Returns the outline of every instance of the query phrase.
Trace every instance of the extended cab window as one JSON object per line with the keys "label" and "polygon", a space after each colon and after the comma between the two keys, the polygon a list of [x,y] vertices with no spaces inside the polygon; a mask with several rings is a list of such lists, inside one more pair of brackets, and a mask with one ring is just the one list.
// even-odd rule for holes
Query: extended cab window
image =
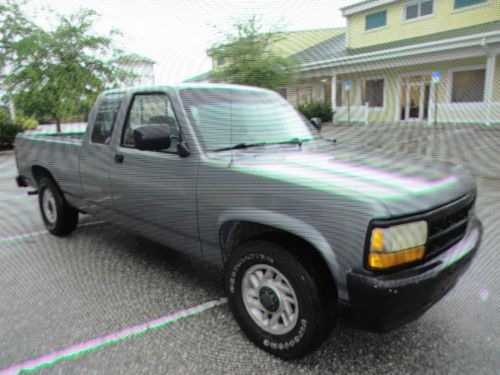
{"label": "extended cab window", "polygon": [[95,119],[91,137],[92,143],[108,144],[110,140],[116,116],[124,95],[123,93],[112,93],[106,95],[101,102]]}
{"label": "extended cab window", "polygon": [[122,141],[122,145],[128,147],[135,147],[134,142],[134,130],[139,127],[151,125],[163,125],[169,128],[169,132],[172,139],[172,143],[169,149],[162,151],[172,152],[176,152],[176,146],[179,141],[179,134],[180,132],[177,120],[174,113],[171,102],[166,94],[154,93],[156,94],[139,94],[135,95],[129,111],[123,132]]}

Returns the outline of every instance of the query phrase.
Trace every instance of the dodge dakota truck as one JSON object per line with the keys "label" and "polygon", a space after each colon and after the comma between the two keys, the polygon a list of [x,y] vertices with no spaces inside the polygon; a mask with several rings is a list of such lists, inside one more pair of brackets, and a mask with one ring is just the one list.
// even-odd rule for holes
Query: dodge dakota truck
{"label": "dodge dakota truck", "polygon": [[480,244],[482,227],[474,213],[476,186],[472,174],[461,166],[448,163],[393,156],[362,149],[347,149],[325,138],[286,101],[273,91],[236,85],[182,85],[106,91],[99,96],[90,114],[85,134],[19,134],[15,141],[19,187],[31,186],[38,195],[41,215],[48,231],[57,236],[67,235],[77,227],[79,213],[88,213],[184,253],[197,257],[224,268],[225,287],[231,309],[242,330],[259,347],[282,358],[297,358],[313,351],[328,337],[337,322],[340,311],[351,311],[375,328],[389,329],[418,317],[450,290],[469,266]]}

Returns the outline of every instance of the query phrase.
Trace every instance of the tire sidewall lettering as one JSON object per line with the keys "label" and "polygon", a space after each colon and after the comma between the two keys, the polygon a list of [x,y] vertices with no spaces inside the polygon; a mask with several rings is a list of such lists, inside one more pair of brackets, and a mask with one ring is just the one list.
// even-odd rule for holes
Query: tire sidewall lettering
{"label": "tire sidewall lettering", "polygon": [[240,259],[238,261],[234,266],[231,271],[230,282],[229,290],[232,295],[236,292],[235,288],[235,284],[238,271],[244,262],[256,260],[261,261],[265,261],[271,264],[274,264],[274,259],[264,254],[256,253],[251,253],[246,255]]}
{"label": "tire sidewall lettering", "polygon": [[281,342],[272,340],[268,338],[264,339],[262,343],[265,347],[269,347],[274,350],[288,350],[293,349],[296,345],[300,343],[306,332],[307,327],[308,323],[306,319],[302,318],[300,321],[300,327],[295,335],[290,339]]}
{"label": "tire sidewall lettering", "polygon": [[[271,338],[268,334],[262,341],[262,345],[274,351],[284,351],[293,350],[302,340],[306,334],[308,323],[307,319],[299,317],[299,322],[295,328],[288,334],[283,336],[283,340],[276,340],[276,336]],[[236,285],[240,268],[247,262],[252,262],[252,264],[256,262],[263,262],[271,264],[275,264],[275,260],[271,257],[265,254],[252,252],[239,259],[234,265],[231,271],[229,282],[229,291],[231,294],[235,294],[237,290]]]}

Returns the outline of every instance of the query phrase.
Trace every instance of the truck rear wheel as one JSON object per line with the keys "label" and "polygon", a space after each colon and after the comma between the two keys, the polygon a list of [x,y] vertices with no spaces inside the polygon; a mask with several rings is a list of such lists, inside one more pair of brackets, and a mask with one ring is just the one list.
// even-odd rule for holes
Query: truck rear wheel
{"label": "truck rear wheel", "polygon": [[52,234],[58,236],[63,236],[72,232],[76,227],[78,223],[78,211],[68,205],[54,181],[47,177],[43,177],[38,184],[39,189],[39,203],[41,215],[47,230]]}
{"label": "truck rear wheel", "polygon": [[279,357],[288,359],[301,357],[313,351],[329,336],[334,325],[336,308],[332,308],[331,300],[324,298],[322,281],[317,272],[313,272],[306,262],[302,262],[279,244],[263,240],[245,242],[231,254],[226,270],[225,285],[231,309],[242,330],[257,346]]}

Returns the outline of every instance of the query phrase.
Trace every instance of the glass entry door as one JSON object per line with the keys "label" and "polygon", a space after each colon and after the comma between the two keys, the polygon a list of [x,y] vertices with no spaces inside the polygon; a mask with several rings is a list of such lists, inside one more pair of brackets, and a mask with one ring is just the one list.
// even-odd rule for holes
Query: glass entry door
{"label": "glass entry door", "polygon": [[400,99],[401,111],[401,120],[410,121],[426,120],[428,117],[431,81],[431,76],[410,76],[401,78],[401,95]]}

